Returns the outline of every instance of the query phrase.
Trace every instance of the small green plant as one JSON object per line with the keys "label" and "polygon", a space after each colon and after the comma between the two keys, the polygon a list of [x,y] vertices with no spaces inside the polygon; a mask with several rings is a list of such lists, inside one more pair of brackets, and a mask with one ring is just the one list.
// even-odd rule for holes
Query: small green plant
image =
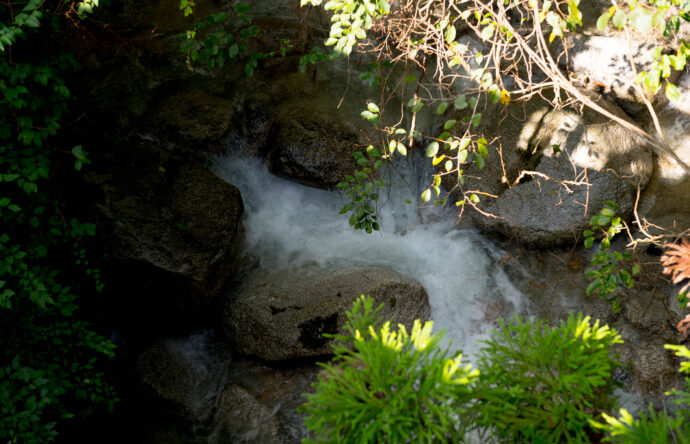
{"label": "small green plant", "polygon": [[339,340],[334,347],[335,358],[329,364],[321,364],[325,370],[314,385],[315,393],[306,395],[309,402],[299,409],[306,414],[306,427],[316,435],[318,442],[380,443],[413,442],[455,442],[462,440],[466,431],[465,410],[471,394],[469,387],[479,374],[462,361],[462,354],[450,356],[448,351],[440,346],[441,334],[431,334],[432,323],[416,320],[410,333],[399,323],[397,330],[392,330],[389,321],[378,327],[382,321],[376,314],[381,307],[373,309],[373,298],[361,296],[348,313],[347,335],[337,336]]}
{"label": "small green plant", "polygon": [[344,191],[347,198],[351,200],[341,208],[339,215],[352,211],[348,223],[355,229],[364,229],[368,234],[381,229],[377,220],[376,202],[379,198],[378,189],[382,188],[385,184],[384,180],[375,176],[375,170],[379,169],[382,163],[380,150],[369,145],[365,154],[358,151],[353,154],[360,168],[356,169],[353,175],[345,175],[345,181],[339,183],[336,187]]}
{"label": "small green plant", "polygon": [[477,365],[481,372],[477,393],[493,393],[492,398],[479,399],[476,408],[481,414],[478,421],[497,437],[515,442],[586,442],[592,430],[588,421],[600,412],[610,410],[614,401],[612,393],[616,386],[610,374],[622,364],[611,351],[612,346],[624,342],[615,330],[580,314],[576,316],[571,313],[566,321],[553,328],[541,321],[525,321],[516,316],[507,324],[500,320],[500,329],[495,331],[480,350]]}
{"label": "small green plant", "polygon": [[631,259],[631,255],[627,252],[611,251],[611,242],[616,234],[620,233],[624,228],[621,219],[615,213],[617,206],[613,201],[608,201],[598,215],[593,216],[590,220],[591,229],[584,232],[585,239],[584,244],[586,248],[592,248],[596,236],[604,235],[590,263],[598,268],[586,272],[585,278],[592,280],[586,290],[587,296],[597,291],[601,297],[611,303],[615,313],[621,310],[619,298],[615,293],[620,284],[630,290],[634,285],[633,277],[639,274],[640,268],[638,264],[633,265],[629,272],[623,264]]}
{"label": "small green plant", "polygon": [[[674,402],[680,406],[672,415],[665,410],[657,413],[650,404],[647,412],[641,412],[636,420],[627,410],[621,408],[618,418],[602,413],[603,422],[591,421],[592,426],[606,432],[607,436],[604,441],[636,444],[659,443],[690,443],[690,394],[687,390],[690,386],[690,377],[685,376],[686,391],[674,389],[666,394],[676,396]],[[690,376],[690,351],[687,347],[667,344],[665,348],[674,351],[677,357],[684,359],[681,363],[679,372]]]}

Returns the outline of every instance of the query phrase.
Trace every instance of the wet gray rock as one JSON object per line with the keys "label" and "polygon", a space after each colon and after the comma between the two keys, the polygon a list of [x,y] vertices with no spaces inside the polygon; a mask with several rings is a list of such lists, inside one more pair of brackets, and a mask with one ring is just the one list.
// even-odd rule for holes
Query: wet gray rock
{"label": "wet gray rock", "polygon": [[[515,238],[527,245],[538,247],[558,245],[572,240],[579,231],[588,226],[588,219],[600,210],[608,199],[618,204],[618,214],[625,218],[631,215],[638,185],[644,188],[652,173],[652,153],[643,141],[615,123],[587,109],[582,115],[572,110],[553,110],[542,102],[534,101],[512,112],[513,119],[508,118],[498,130],[503,136],[503,151],[506,164],[506,178],[499,184],[500,175],[481,176],[489,190],[499,195],[497,199],[486,199],[482,209],[497,217],[476,217],[474,222],[484,229]],[[624,117],[622,111],[606,100],[599,100],[600,105],[617,115]]]}
{"label": "wet gray rock", "polygon": [[215,297],[230,276],[236,238],[243,213],[243,204],[239,190],[216,176],[201,163],[191,160],[183,160],[158,147],[144,143],[135,147],[129,155],[122,155],[113,160],[111,172],[99,178],[105,201],[101,205],[100,233],[107,246],[110,261],[117,265],[113,282],[137,282],[137,288],[150,288],[142,296],[148,299],[164,296],[165,308],[182,313],[189,309],[205,305]]}
{"label": "wet gray rock", "polygon": [[280,437],[279,423],[274,411],[269,407],[260,402],[251,392],[236,384],[231,384],[225,388],[220,397],[218,405],[218,413],[216,417],[216,430],[208,442],[223,443],[246,443],[250,442],[273,443],[281,442]]}
{"label": "wet gray rock", "polygon": [[162,341],[154,344],[140,355],[136,362],[136,371],[140,386],[151,395],[167,404],[169,412],[193,425],[202,423],[215,413],[215,401],[225,381],[226,367],[223,363],[228,355],[227,350],[215,350],[210,354],[207,334],[196,334],[184,339]]}
{"label": "wet gray rock", "polygon": [[378,267],[362,268],[341,268],[311,271],[297,270],[286,270],[281,274],[259,275],[246,279],[234,297],[226,305],[223,321],[226,335],[241,353],[253,355],[272,361],[329,354],[331,341],[323,337],[324,333],[334,334],[342,333],[346,320],[345,311],[350,309],[354,300],[362,294],[370,295],[384,307],[380,313],[382,317],[410,327],[414,319],[428,320],[430,309],[426,292],[418,282],[400,274]]}
{"label": "wet gray rock", "polygon": [[354,152],[358,150],[357,146],[358,140],[357,135],[354,130],[332,118],[315,115],[288,117],[279,124],[275,137],[269,144],[271,148],[267,158],[267,164],[271,173],[308,185],[323,188],[329,188],[344,180],[345,174],[352,174],[355,167]]}
{"label": "wet gray rock", "polygon": [[222,153],[232,127],[234,110],[233,104],[231,100],[215,96],[201,90],[192,89],[174,94],[159,102],[154,110],[148,114],[148,120],[143,131],[146,136],[162,142],[167,145],[181,149],[205,153]]}

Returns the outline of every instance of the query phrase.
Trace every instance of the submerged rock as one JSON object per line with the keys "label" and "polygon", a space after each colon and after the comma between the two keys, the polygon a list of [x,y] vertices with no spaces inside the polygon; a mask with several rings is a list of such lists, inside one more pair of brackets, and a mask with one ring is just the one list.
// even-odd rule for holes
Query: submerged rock
{"label": "submerged rock", "polygon": [[425,289],[413,279],[379,267],[330,269],[313,272],[293,270],[278,274],[259,274],[244,281],[236,296],[227,303],[224,315],[224,328],[228,337],[240,352],[273,361],[329,354],[332,340],[325,338],[324,333],[333,334],[342,333],[346,322],[345,311],[351,309],[353,301],[362,294],[372,295],[377,304],[384,304],[380,314],[383,318],[411,327],[414,319],[427,320],[431,312]]}
{"label": "submerged rock", "polygon": [[209,441],[216,443],[254,442],[269,443],[280,443],[280,434],[279,423],[274,411],[269,407],[260,402],[253,394],[239,385],[231,384],[223,391],[219,401],[216,430]]}

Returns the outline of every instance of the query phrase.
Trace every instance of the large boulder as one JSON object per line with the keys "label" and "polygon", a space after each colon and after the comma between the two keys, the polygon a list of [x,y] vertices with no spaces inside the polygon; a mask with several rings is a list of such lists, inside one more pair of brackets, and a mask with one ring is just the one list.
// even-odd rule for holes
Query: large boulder
{"label": "large boulder", "polygon": [[171,146],[211,153],[221,153],[229,136],[233,120],[233,104],[231,100],[215,96],[201,90],[189,90],[174,94],[159,102],[155,110],[149,113],[148,121],[145,127],[150,130],[145,132],[147,136]]}
{"label": "large boulder", "polygon": [[332,340],[325,338],[324,333],[333,334],[342,333],[346,322],[345,311],[350,309],[354,300],[362,294],[371,295],[377,304],[383,304],[382,317],[410,327],[414,319],[428,319],[430,311],[427,295],[423,287],[415,280],[389,270],[377,267],[361,268],[341,268],[316,271],[291,270],[276,274],[258,274],[244,281],[234,297],[227,302],[224,315],[224,328],[228,337],[240,352],[272,361],[329,354]]}
{"label": "large boulder", "polygon": [[279,123],[274,139],[270,143],[271,150],[268,155],[267,162],[270,171],[277,175],[308,185],[325,188],[333,187],[339,182],[343,181],[346,174],[352,174],[355,167],[354,153],[357,149],[358,139],[355,131],[332,117],[327,117],[322,113],[288,117]]}
{"label": "large boulder", "polygon": [[243,205],[239,189],[220,179],[199,162],[177,158],[165,150],[143,142],[130,152],[120,154],[110,162],[110,173],[94,179],[100,181],[104,196],[101,211],[100,232],[108,254],[110,279],[125,294],[136,293],[138,307],[146,306],[146,300],[157,306],[159,316],[163,311],[182,313],[207,304],[213,300],[230,276],[236,239],[243,212]]}
{"label": "large boulder", "polygon": [[[571,241],[579,231],[588,226],[589,217],[599,212],[609,200],[617,203],[619,216],[626,217],[632,214],[638,185],[644,189],[652,172],[652,154],[645,142],[616,123],[592,111],[586,109],[582,114],[570,109],[554,110],[541,101],[532,101],[523,107],[518,105],[496,130],[501,134],[506,174],[500,173],[481,182],[493,193],[498,195],[498,199],[487,199],[482,209],[496,217],[476,217],[476,223],[486,230],[498,232],[532,246],[551,246]],[[625,118],[624,113],[612,103],[599,99],[599,104],[618,116]]]}

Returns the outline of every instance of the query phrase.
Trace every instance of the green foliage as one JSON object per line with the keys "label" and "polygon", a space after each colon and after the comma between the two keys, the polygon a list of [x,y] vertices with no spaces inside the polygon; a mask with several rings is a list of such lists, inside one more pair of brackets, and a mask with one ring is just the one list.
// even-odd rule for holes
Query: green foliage
{"label": "green foliage", "polygon": [[[493,392],[492,398],[481,400],[476,408],[482,412],[479,421],[497,436],[515,442],[586,442],[591,429],[588,420],[599,412],[609,410],[613,402],[612,393],[615,386],[610,374],[621,365],[616,356],[612,356],[610,347],[623,341],[616,331],[580,314],[576,317],[571,313],[566,321],[555,327],[550,327],[542,321],[524,321],[516,316],[507,325],[501,321],[501,328],[493,333],[480,351],[478,365],[481,372],[478,392]],[[501,399],[499,404],[491,399]]]}
{"label": "green foliage", "polygon": [[[251,9],[250,5],[243,3],[237,3],[234,8],[231,16],[224,12],[209,15],[204,21],[197,23],[185,33],[180,35],[180,50],[187,55],[187,63],[190,70],[195,63],[205,63],[209,70],[222,67],[229,62],[236,63],[240,61],[244,62],[244,72],[247,77],[252,77],[260,60],[273,57],[278,55],[285,56],[292,48],[292,44],[288,41],[281,38],[279,50],[270,52],[248,51],[249,42],[259,34],[260,28],[252,23],[252,19],[248,14]],[[194,2],[187,0],[180,0],[180,9],[184,11],[184,16],[193,15]],[[233,29],[232,16],[240,18],[244,25],[238,29]]]}
{"label": "green foliage", "polygon": [[[621,408],[618,419],[602,412],[604,423],[591,421],[592,425],[608,434],[604,441],[636,444],[657,443],[690,443],[690,392],[675,389],[666,394],[676,396],[674,402],[680,406],[673,414],[666,411],[656,412],[650,404],[648,413],[641,412],[636,420],[627,410]],[[673,350],[678,357],[685,359],[681,364],[679,372],[685,374],[690,374],[690,351],[687,347],[667,344],[665,348]],[[690,389],[690,378],[685,377],[686,390]]]}
{"label": "green foliage", "polygon": [[[672,36],[679,32],[681,20],[690,21],[690,3],[686,0],[651,0],[645,2],[626,0],[627,11],[613,6],[605,13],[600,16],[597,22],[598,29],[602,31],[606,29],[611,17],[612,23],[618,30],[622,30],[626,27],[643,34],[647,34],[655,28],[661,30],[664,36]],[[646,91],[657,93],[665,80],[667,81],[665,92],[670,101],[678,102],[680,96],[677,87],[668,81],[673,69],[682,71],[686,64],[690,49],[686,42],[682,41],[674,54],[669,54],[661,47],[657,47],[654,54],[655,62],[648,71],[642,71],[638,73],[636,81],[642,85]]]}
{"label": "green foliage", "polygon": [[610,410],[613,404],[611,371],[621,365],[609,348],[622,341],[616,331],[580,315],[572,315],[558,327],[552,328],[541,321],[524,321],[517,317],[494,332],[480,351],[477,371],[462,362],[461,353],[453,357],[440,343],[443,334],[431,334],[432,324],[416,321],[410,336],[403,325],[392,331],[389,321],[382,325],[372,298],[361,296],[347,314],[348,320],[345,331],[334,344],[335,359],[324,365],[324,372],[314,385],[315,393],[305,395],[309,401],[299,410],[306,413],[305,424],[320,442],[464,442],[471,432],[488,440],[515,442],[586,442],[593,429],[589,422],[600,412]]}
{"label": "green foliage", "polygon": [[373,307],[373,299],[362,296],[348,313],[348,336],[337,336],[342,341],[334,346],[335,359],[330,363],[322,364],[324,371],[315,385],[316,392],[307,396],[308,402],[299,410],[306,413],[306,427],[317,435],[318,442],[386,443],[405,442],[456,442],[464,437],[466,431],[462,419],[465,414],[466,402],[471,396],[470,385],[478,375],[477,371],[462,363],[462,355],[450,356],[448,351],[440,347],[441,334],[431,335],[432,323],[427,321],[423,326],[418,319],[409,334],[403,325],[399,324],[397,330],[391,330],[390,322],[386,322],[379,328],[380,321]]}
{"label": "green foliage", "polygon": [[[100,406],[111,408],[116,399],[99,369],[99,358],[113,355],[113,345],[76,317],[78,292],[101,291],[99,271],[90,264],[84,244],[84,238],[95,235],[95,226],[66,216],[64,203],[59,202],[55,183],[51,184],[53,159],[57,156],[75,159],[74,166],[77,170],[90,163],[87,152],[80,146],[65,149],[55,145],[53,139],[66,113],[70,94],[65,78],[78,67],[74,58],[66,54],[41,55],[28,49],[30,45],[51,35],[38,33],[41,18],[47,14],[43,2],[7,3],[0,6],[0,225],[0,333],[4,344],[0,352],[0,442],[49,442],[58,435],[60,423],[74,417],[84,417]],[[81,16],[90,12],[98,3],[94,0],[78,3],[76,13]]]}
{"label": "green foliage", "polygon": [[350,201],[340,209],[339,215],[352,212],[348,223],[355,229],[364,229],[368,234],[380,229],[377,219],[376,204],[379,198],[378,190],[386,185],[384,180],[376,176],[376,172],[381,166],[383,161],[381,151],[371,145],[367,147],[366,154],[358,151],[353,154],[360,168],[355,169],[354,175],[345,175],[345,181],[339,183],[336,187],[345,191],[345,195]]}
{"label": "green foliage", "polygon": [[[334,46],[334,55],[349,55],[357,41],[366,38],[366,31],[372,27],[374,19],[390,13],[390,4],[385,0],[330,0],[324,6],[324,10],[334,10],[329,37],[325,42],[325,46]],[[323,0],[300,0],[301,7],[307,4],[317,6],[321,4]]]}
{"label": "green foliage", "polygon": [[614,312],[620,311],[620,300],[615,293],[620,284],[630,290],[634,285],[633,277],[639,274],[639,265],[635,264],[629,272],[623,264],[631,259],[630,253],[626,252],[611,251],[611,242],[616,234],[620,233],[624,228],[621,219],[615,214],[616,206],[615,202],[608,201],[598,215],[593,216],[590,220],[591,229],[584,232],[585,238],[584,245],[588,248],[592,248],[596,236],[603,234],[603,238],[600,243],[598,248],[591,261],[592,265],[598,268],[586,272],[586,278],[592,281],[587,288],[586,293],[590,294],[597,291],[600,296],[612,304]]}

